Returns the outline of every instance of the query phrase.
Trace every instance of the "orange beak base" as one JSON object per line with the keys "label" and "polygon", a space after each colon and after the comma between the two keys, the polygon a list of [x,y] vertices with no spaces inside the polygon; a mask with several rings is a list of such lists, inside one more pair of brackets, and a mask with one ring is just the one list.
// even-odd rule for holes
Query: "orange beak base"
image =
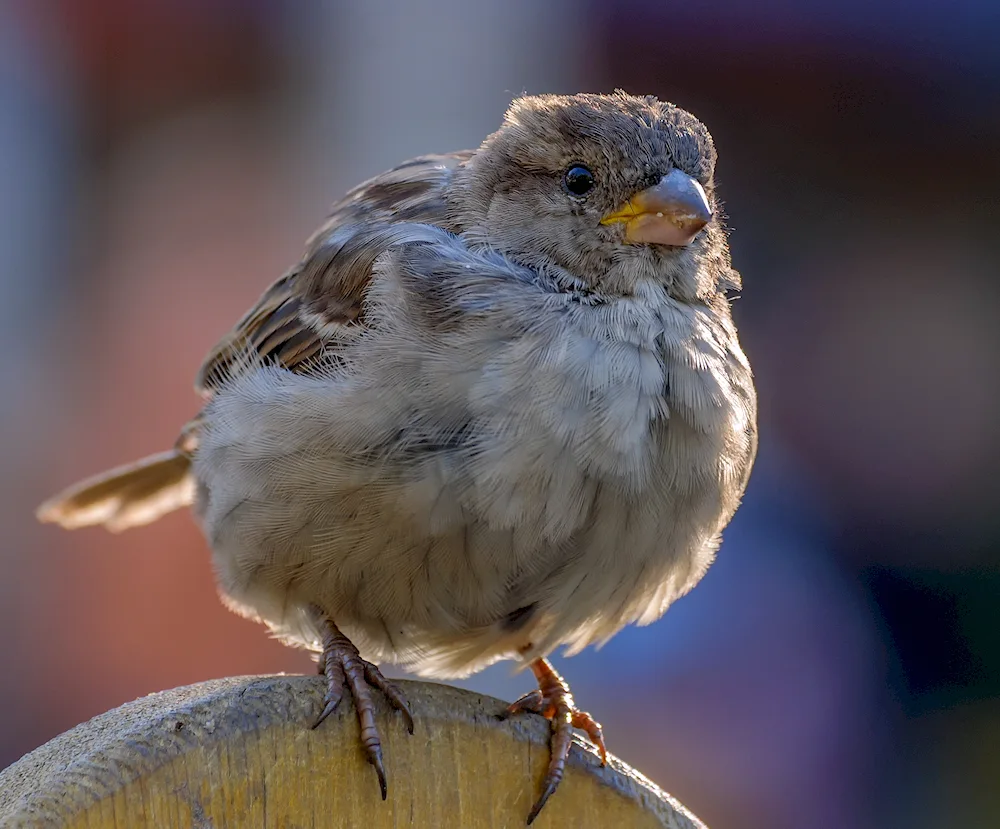
{"label": "orange beak base", "polygon": [[673,170],[655,185],[636,194],[618,210],[605,216],[601,221],[602,225],[625,223],[625,241],[635,244],[657,244],[675,246],[687,246],[712,218],[712,211],[703,188],[697,181],[679,170]]}

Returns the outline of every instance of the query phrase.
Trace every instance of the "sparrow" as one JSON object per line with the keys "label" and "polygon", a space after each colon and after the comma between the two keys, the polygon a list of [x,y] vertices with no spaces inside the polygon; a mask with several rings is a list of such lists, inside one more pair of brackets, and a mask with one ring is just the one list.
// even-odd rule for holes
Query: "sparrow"
{"label": "sparrow", "polygon": [[40,506],[38,518],[70,528],[101,524],[117,532],[191,504],[208,541],[221,597],[232,610],[262,622],[285,642],[315,651],[327,686],[321,723],[348,693],[355,703],[363,748],[387,796],[381,744],[374,717],[373,691],[383,693],[413,731],[410,706],[376,664],[390,661],[432,679],[462,677],[504,658],[531,667],[539,687],[510,705],[505,715],[534,712],[551,720],[551,753],[543,788],[527,819],[532,822],[562,780],[574,728],[584,730],[606,760],[601,726],[580,709],[548,658],[560,646],[570,655],[608,640],[626,625],[652,623],[705,574],[747,485],[757,446],[755,387],[731,315],[729,295],[742,284],[731,262],[714,186],[716,151],[702,122],[674,104],[618,93],[532,96],[514,100],[499,127],[478,149],[412,159],[358,186],[337,202],[296,265],[276,282],[207,356],[195,383],[205,403],[172,449],[84,481]]}

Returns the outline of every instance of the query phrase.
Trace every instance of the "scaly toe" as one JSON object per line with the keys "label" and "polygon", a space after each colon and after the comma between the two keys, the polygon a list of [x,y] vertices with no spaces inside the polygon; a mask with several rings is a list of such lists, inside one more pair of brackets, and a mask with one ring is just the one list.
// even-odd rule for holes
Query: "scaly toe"
{"label": "scaly toe", "polygon": [[364,662],[365,677],[369,684],[379,689],[394,708],[402,714],[409,734],[414,734],[414,720],[408,702],[398,686],[385,678],[375,664]]}
{"label": "scaly toe", "polygon": [[603,731],[601,725],[592,718],[590,714],[576,710],[571,711],[571,721],[573,727],[582,730],[597,748],[601,758],[602,766],[607,764],[607,753],[603,737]]}
{"label": "scaly toe", "polygon": [[323,651],[319,661],[328,684],[324,708],[313,727],[317,727],[338,707],[346,688],[352,696],[359,723],[362,748],[368,761],[376,771],[382,800],[387,799],[387,778],[384,765],[381,741],[375,719],[375,707],[372,697],[372,688],[376,688],[385,694],[392,706],[403,714],[409,732],[413,734],[414,722],[408,704],[401,692],[383,676],[376,666],[362,659],[354,645],[318,607],[314,609],[323,638]]}
{"label": "scaly toe", "polygon": [[509,705],[500,716],[501,719],[506,719],[510,717],[521,713],[528,712],[538,714],[543,714],[543,711],[548,705],[541,691],[537,689],[524,695]]}

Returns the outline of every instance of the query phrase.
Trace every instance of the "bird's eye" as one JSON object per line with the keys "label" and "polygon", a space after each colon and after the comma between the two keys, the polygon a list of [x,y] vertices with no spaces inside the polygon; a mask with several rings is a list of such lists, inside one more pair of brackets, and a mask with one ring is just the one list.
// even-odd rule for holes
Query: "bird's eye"
{"label": "bird's eye", "polygon": [[566,189],[569,193],[575,196],[583,196],[591,190],[595,183],[593,175],[589,169],[579,165],[571,167],[565,174],[563,181]]}

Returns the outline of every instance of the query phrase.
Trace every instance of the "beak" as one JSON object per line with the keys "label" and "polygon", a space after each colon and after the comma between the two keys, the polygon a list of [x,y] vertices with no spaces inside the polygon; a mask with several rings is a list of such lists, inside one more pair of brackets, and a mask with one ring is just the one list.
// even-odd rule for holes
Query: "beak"
{"label": "beak", "polygon": [[642,243],[678,246],[687,246],[712,217],[712,211],[702,186],[692,178],[679,170],[675,169],[662,178],[657,184],[638,193],[616,211],[605,216],[599,224],[605,225],[625,223],[625,241],[632,243]]}

